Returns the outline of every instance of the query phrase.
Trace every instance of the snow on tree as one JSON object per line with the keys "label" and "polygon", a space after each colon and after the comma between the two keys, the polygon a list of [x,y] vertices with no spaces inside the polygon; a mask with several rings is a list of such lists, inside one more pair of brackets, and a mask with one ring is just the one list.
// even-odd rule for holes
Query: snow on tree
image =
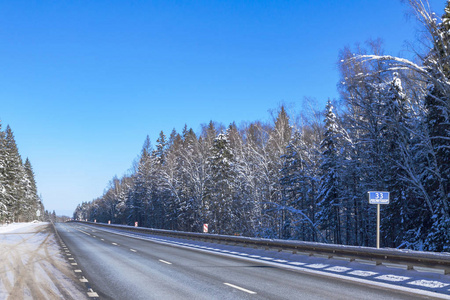
{"label": "snow on tree", "polygon": [[5,131],[1,131],[1,123],[0,125],[0,222],[8,222],[31,221],[37,218],[36,213],[37,210],[43,212],[43,204],[37,194],[37,188],[33,170],[30,162],[28,158],[24,164],[19,153],[12,129],[8,125]]}
{"label": "snow on tree", "polygon": [[233,234],[233,229],[234,213],[232,209],[233,205],[235,170],[234,171],[235,164],[233,154],[229,146],[227,134],[221,133],[214,139],[211,151],[211,155],[208,159],[208,166],[211,174],[206,183],[205,202],[206,212],[206,216],[212,232],[223,234]]}
{"label": "snow on tree", "polygon": [[[384,54],[379,41],[369,41],[369,51],[359,46],[354,52],[347,48],[341,53],[340,107],[334,108],[329,101],[324,119],[303,120],[304,124],[291,126],[285,107],[281,106],[269,124],[257,121],[237,127],[233,122],[226,131],[223,125],[211,121],[202,127],[199,136],[185,125],[180,136],[174,129],[167,142],[165,135],[160,132],[155,152],[151,147],[148,137],[132,174],[115,181],[102,197],[81,204],[75,212],[75,216],[87,219],[97,216],[103,218],[111,217],[112,208],[115,204],[116,221],[124,223],[138,221],[144,226],[200,232],[203,223],[209,223],[212,232],[274,238],[286,238],[370,246],[375,244],[376,207],[367,202],[367,192],[371,190],[387,190],[391,192],[391,204],[382,208],[382,245],[389,247],[402,247],[438,251],[449,251],[450,239],[449,196],[450,158],[449,113],[450,77],[449,56],[450,4],[448,2],[441,23],[428,9],[426,1],[408,0],[427,33],[429,49],[425,55],[419,56],[417,62]],[[22,191],[9,183],[8,178],[20,178],[9,175],[20,173],[19,168],[11,172],[11,148],[6,147],[7,135],[0,136],[0,142],[4,147],[0,149],[0,179],[4,192],[0,188],[0,201],[9,209],[15,199],[10,197]],[[30,180],[23,186],[33,186]]]}

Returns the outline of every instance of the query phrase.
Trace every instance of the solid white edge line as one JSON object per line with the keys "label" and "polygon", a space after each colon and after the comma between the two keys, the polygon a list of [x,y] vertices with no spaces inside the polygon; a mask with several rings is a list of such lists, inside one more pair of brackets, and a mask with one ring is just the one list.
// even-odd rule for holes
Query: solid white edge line
{"label": "solid white edge line", "polygon": [[228,286],[239,290],[250,294],[256,294],[256,292],[240,287],[229,283],[223,283]]}
{"label": "solid white edge line", "polygon": [[159,259],[159,261],[166,264],[170,265],[173,264],[169,262],[161,259]]}

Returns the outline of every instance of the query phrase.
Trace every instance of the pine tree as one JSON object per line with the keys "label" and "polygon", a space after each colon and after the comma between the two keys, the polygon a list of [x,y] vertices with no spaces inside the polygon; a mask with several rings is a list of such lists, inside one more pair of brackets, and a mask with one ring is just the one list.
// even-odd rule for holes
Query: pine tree
{"label": "pine tree", "polygon": [[211,151],[211,155],[208,160],[208,165],[211,172],[211,175],[206,183],[206,196],[205,200],[211,229],[216,233],[225,234],[232,234],[232,229],[233,213],[232,209],[233,203],[233,181],[235,177],[233,153],[229,147],[229,142],[226,135],[221,132],[214,140]]}
{"label": "pine tree", "polygon": [[168,146],[165,135],[164,135],[163,131],[161,131],[157,140],[156,150],[155,150],[153,154],[155,157],[157,161],[160,165],[163,165],[165,160],[165,154],[167,146]]}
{"label": "pine tree", "polygon": [[27,158],[24,165],[25,175],[25,183],[26,181],[25,193],[26,211],[25,213],[26,221],[31,221],[37,218],[36,211],[42,211],[42,204],[38,195],[37,191],[37,187],[35,179],[35,175],[31,164],[28,158]]}
{"label": "pine tree", "polygon": [[311,173],[313,167],[308,152],[307,147],[299,130],[295,130],[283,156],[283,166],[280,172],[280,181],[282,198],[281,199],[281,212],[282,224],[281,238],[288,239],[315,240],[316,231],[315,216],[315,195],[312,194],[314,182]]}
{"label": "pine tree", "polygon": [[1,122],[0,124],[0,222],[3,223],[9,219],[8,203],[9,200],[7,196],[6,183],[6,144],[5,135],[1,127]]}
{"label": "pine tree", "polygon": [[267,226],[276,232],[277,237],[281,237],[284,224],[282,207],[281,202],[281,188],[279,180],[279,171],[282,167],[282,156],[284,155],[292,134],[292,128],[289,123],[289,118],[285,110],[284,106],[281,106],[280,110],[274,123],[274,126],[270,132],[266,152],[268,156],[268,165],[267,170],[270,184],[268,194],[269,198],[267,199],[270,205],[266,209],[265,213],[268,222]]}
{"label": "pine tree", "polygon": [[339,128],[336,116],[333,111],[333,106],[329,100],[326,107],[325,122],[325,129],[324,138],[321,143],[322,156],[321,171],[322,175],[321,180],[321,186],[319,192],[319,197],[320,201],[318,204],[319,208],[318,217],[322,229],[326,231],[328,240],[338,244],[343,244],[343,235],[342,228],[343,224],[344,206],[345,205],[344,198],[345,193],[343,189],[343,172],[345,167],[342,161],[342,151],[344,146],[345,132]]}
{"label": "pine tree", "polygon": [[8,125],[6,131],[5,147],[6,151],[5,168],[5,182],[6,196],[7,200],[6,201],[8,209],[12,215],[9,216],[13,222],[20,221],[26,207],[25,198],[25,172],[22,161],[15,140],[14,135],[10,127]]}
{"label": "pine tree", "polygon": [[128,213],[128,224],[132,225],[135,222],[143,226],[148,226],[147,221],[146,214],[152,213],[148,209],[149,203],[149,199],[151,184],[149,176],[151,173],[153,162],[151,154],[153,152],[149,136],[147,136],[141,151],[141,155],[138,163],[136,172],[133,178],[133,189],[127,203]]}

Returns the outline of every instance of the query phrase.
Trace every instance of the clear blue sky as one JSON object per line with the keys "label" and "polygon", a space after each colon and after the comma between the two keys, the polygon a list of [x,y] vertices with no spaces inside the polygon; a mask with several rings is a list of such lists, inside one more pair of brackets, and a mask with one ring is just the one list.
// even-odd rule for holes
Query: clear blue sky
{"label": "clear blue sky", "polygon": [[[395,0],[247,1],[105,1],[1,0],[0,5],[0,118],[3,128],[10,124],[23,159],[29,157],[35,171],[39,192],[43,198],[46,209],[70,216],[78,203],[100,197],[113,175],[123,176],[139,153],[147,133],[154,144],[161,129],[168,135],[174,127],[180,133],[185,123],[198,133],[201,124],[212,120],[224,123],[271,119],[268,110],[277,109],[280,103],[296,103],[299,108],[305,96],[315,98],[317,107],[323,108],[327,99],[338,97],[336,86],[339,76],[336,64],[340,49],[371,38],[383,38],[387,53],[398,55],[405,49],[405,41],[415,41],[418,23],[405,17],[406,6]],[[441,16],[446,0],[432,0],[432,8]]]}

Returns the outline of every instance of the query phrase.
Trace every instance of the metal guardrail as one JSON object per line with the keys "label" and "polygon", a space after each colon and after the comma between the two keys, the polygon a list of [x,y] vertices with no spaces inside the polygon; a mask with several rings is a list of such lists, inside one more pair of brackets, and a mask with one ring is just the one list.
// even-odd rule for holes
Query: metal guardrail
{"label": "metal guardrail", "polygon": [[190,232],[185,232],[119,225],[111,225],[102,223],[84,222],[80,222],[93,225],[143,233],[149,233],[155,235],[165,236],[198,240],[217,243],[231,243],[248,247],[262,248],[283,251],[291,251],[294,253],[304,253],[311,256],[318,255],[323,255],[329,258],[338,257],[351,259],[349,261],[360,260],[367,260],[375,262],[377,265],[384,264],[393,264],[406,265],[408,269],[414,269],[414,267],[421,267],[444,270],[444,274],[450,274],[450,253],[423,252],[419,251],[385,248],[377,248],[329,244],[289,240],[268,239],[200,233]]}

